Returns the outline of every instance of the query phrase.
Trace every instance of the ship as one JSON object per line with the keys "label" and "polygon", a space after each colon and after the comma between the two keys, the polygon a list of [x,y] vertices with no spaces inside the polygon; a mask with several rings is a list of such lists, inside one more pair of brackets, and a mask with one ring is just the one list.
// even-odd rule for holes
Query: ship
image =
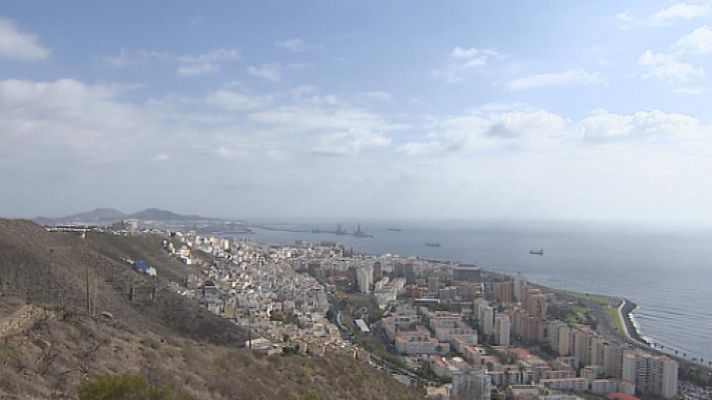
{"label": "ship", "polygon": [[437,247],[437,248],[441,247],[441,244],[437,242],[429,242],[424,244],[427,246],[432,247]]}
{"label": "ship", "polygon": [[403,230],[400,228],[395,227],[391,227],[386,229],[388,230],[386,231],[399,232]]}
{"label": "ship", "polygon": [[343,228],[343,227],[341,223],[340,222],[337,226],[336,230],[334,233],[337,235],[345,235],[349,233]]}
{"label": "ship", "polygon": [[543,256],[544,254],[544,250],[542,249],[537,250],[533,249],[530,249],[528,254],[537,255]]}
{"label": "ship", "polygon": [[357,229],[353,234],[353,236],[359,238],[373,238],[374,236],[369,234],[364,231],[361,230],[360,225],[359,223]]}

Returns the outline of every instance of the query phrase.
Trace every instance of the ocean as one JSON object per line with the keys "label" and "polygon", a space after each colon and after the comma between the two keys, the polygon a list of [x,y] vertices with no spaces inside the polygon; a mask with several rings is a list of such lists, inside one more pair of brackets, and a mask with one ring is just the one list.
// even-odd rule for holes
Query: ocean
{"label": "ocean", "polygon": [[[429,220],[375,221],[361,220],[361,229],[375,237],[359,238],[328,233],[291,232],[256,229],[255,234],[247,236],[259,243],[292,243],[296,240],[320,241],[324,240],[337,241],[357,251],[372,254],[390,253],[405,256],[412,255],[432,259],[475,263],[485,269],[512,274],[520,272],[530,281],[549,286],[577,291],[625,297],[640,306],[633,314],[642,336],[651,341],[663,345],[667,351],[703,360],[706,366],[712,359],[712,229],[682,228],[664,228],[640,225],[495,221],[439,221]],[[257,224],[300,230],[322,229],[335,230],[337,220],[315,220],[306,222],[284,221],[253,221]],[[358,221],[342,221],[344,229],[355,231]],[[529,249],[544,249],[544,256],[530,255]],[[442,247],[431,247],[424,244],[434,242],[440,243]],[[399,227],[402,231],[388,231]]]}

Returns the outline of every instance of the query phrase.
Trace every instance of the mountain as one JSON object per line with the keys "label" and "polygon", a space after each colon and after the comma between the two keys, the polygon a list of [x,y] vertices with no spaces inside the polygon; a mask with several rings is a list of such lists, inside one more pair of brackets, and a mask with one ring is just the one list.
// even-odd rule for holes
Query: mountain
{"label": "mountain", "polygon": [[46,225],[57,224],[77,224],[98,225],[111,223],[125,218],[126,214],[118,210],[111,208],[96,208],[96,209],[63,217],[56,218],[38,217],[33,220],[37,223]]}
{"label": "mountain", "polygon": [[126,217],[146,221],[201,221],[214,220],[216,219],[193,215],[185,215],[179,214],[169,211],[156,208],[149,208],[129,215]]}
{"label": "mountain", "polygon": [[83,225],[109,225],[114,222],[126,219],[137,219],[143,221],[218,221],[218,219],[204,217],[196,215],[184,215],[156,208],[148,208],[144,210],[130,214],[126,214],[118,210],[111,208],[98,208],[91,211],[83,212],[67,216],[55,218],[50,218],[41,216],[33,219],[33,222],[42,225],[62,225],[66,224]]}
{"label": "mountain", "polygon": [[[171,384],[195,400],[262,399],[412,399],[424,397],[422,392],[399,383],[388,375],[359,360],[340,354],[330,354],[320,357],[297,354],[264,356],[244,348],[245,332],[231,321],[210,313],[192,300],[169,289],[170,281],[182,281],[189,273],[186,267],[161,249],[162,236],[146,234],[127,237],[89,231],[85,238],[73,233],[52,233],[29,221],[0,219],[0,378],[0,398],[45,400],[54,399],[77,399],[79,382],[94,375],[131,373],[143,376],[155,385]],[[151,278],[135,272],[121,258],[143,259],[158,270],[158,277]],[[131,300],[131,293],[143,293],[144,297]],[[147,288],[156,295],[145,298]],[[95,312],[87,312],[87,300],[91,305]]]}

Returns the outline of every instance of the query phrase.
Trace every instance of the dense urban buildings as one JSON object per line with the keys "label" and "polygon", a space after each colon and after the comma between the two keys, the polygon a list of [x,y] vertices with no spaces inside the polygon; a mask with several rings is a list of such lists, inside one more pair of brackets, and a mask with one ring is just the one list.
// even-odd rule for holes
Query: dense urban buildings
{"label": "dense urban buildings", "polygon": [[[336,350],[367,359],[406,381],[441,379],[440,383],[431,382],[433,396],[448,396],[452,399],[488,399],[494,394],[537,399],[576,398],[559,392],[580,392],[602,396],[617,394],[648,396],[675,399],[678,388],[678,362],[666,356],[652,353],[618,336],[605,336],[586,320],[594,313],[593,303],[530,283],[521,275],[511,277],[483,271],[476,266],[437,262],[391,255],[375,256],[354,254],[333,242],[265,246],[249,241],[202,235],[192,232],[169,232],[163,242],[163,248],[193,271],[185,282],[176,282],[173,290],[200,301],[207,309],[248,329],[252,338],[247,345],[255,350],[271,354],[294,348],[314,355]],[[362,346],[364,337],[376,338],[384,347]],[[138,235],[132,224],[122,224],[117,232]],[[396,360],[412,370],[429,372],[420,377],[394,364]],[[360,305],[341,310],[334,305],[351,303]],[[395,354],[382,353],[390,347]]]}

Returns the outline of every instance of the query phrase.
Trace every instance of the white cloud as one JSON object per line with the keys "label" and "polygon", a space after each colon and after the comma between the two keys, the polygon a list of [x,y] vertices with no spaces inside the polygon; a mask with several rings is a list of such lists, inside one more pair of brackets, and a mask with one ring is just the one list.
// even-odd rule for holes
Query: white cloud
{"label": "white cloud", "polygon": [[387,92],[383,91],[371,91],[367,92],[361,93],[354,97],[359,100],[372,101],[390,101],[393,97],[392,93]]}
{"label": "white cloud", "polygon": [[[390,145],[390,139],[384,134],[404,129],[402,125],[391,122],[382,116],[360,108],[355,107],[335,96],[326,95],[300,99],[290,104],[248,114],[248,121],[256,124],[263,130],[281,133],[304,143],[311,143],[310,151],[318,154],[345,155],[355,154],[366,148],[384,147]],[[316,142],[311,138],[303,140],[305,134],[318,136]]]}
{"label": "white cloud", "polygon": [[435,122],[431,127],[431,131],[421,139],[408,141],[397,146],[396,152],[408,156],[416,156],[422,159],[438,159],[442,156],[455,157],[462,153],[465,158],[475,154],[486,154],[496,151],[517,149],[519,154],[543,152],[547,154],[584,150],[587,144],[613,144],[638,149],[632,146],[665,144],[679,146],[689,143],[701,149],[708,148],[712,145],[712,126],[704,124],[694,116],[678,113],[670,113],[659,110],[641,111],[630,114],[615,114],[602,109],[594,110],[591,115],[579,121],[571,121],[549,111],[518,106],[506,110],[501,104],[494,107],[480,107],[467,114],[449,117]]}
{"label": "white cloud", "polygon": [[675,139],[688,139],[698,137],[702,126],[698,119],[688,115],[676,113],[667,113],[660,110],[642,111],[627,115],[616,114],[600,109],[593,112],[591,116],[582,120],[584,139],[593,141],[622,140],[638,139],[642,140]]}
{"label": "white cloud", "polygon": [[122,48],[118,54],[105,57],[104,62],[109,65],[115,67],[124,67],[130,65],[134,63],[131,52],[129,50]]}
{"label": "white cloud", "polygon": [[440,152],[444,150],[444,144],[436,140],[428,140],[430,141],[412,142],[408,142],[399,146],[397,149],[397,152],[409,156],[419,156],[428,155]]}
{"label": "white cloud", "polygon": [[507,84],[507,88],[511,91],[516,91],[555,85],[568,84],[599,85],[604,85],[608,82],[605,77],[599,73],[595,72],[591,73],[580,69],[570,69],[560,73],[538,74],[512,80]]}
{"label": "white cloud", "polygon": [[205,98],[208,103],[230,111],[242,111],[251,110],[264,107],[270,104],[272,100],[272,96],[258,96],[250,95],[229,90],[219,90],[210,94]]}
{"label": "white cloud", "polygon": [[203,62],[199,63],[194,63],[183,65],[178,67],[177,72],[178,76],[190,77],[204,75],[216,72],[221,68],[217,65],[209,62]]}
{"label": "white cloud", "polygon": [[[97,157],[105,150],[148,128],[144,113],[138,107],[115,100],[121,91],[117,86],[89,85],[72,79],[65,79],[51,82],[37,82],[22,80],[8,80],[0,81],[0,129],[3,133],[3,149],[12,154],[20,148],[26,148],[28,143],[51,154],[59,154],[64,151],[77,152],[90,159]],[[28,157],[38,155],[33,152],[22,152]]]}
{"label": "white cloud", "polygon": [[675,88],[674,91],[675,93],[687,95],[698,95],[707,92],[709,92],[712,88],[711,86],[689,86],[687,87],[683,87]]}
{"label": "white cloud", "polygon": [[240,52],[234,49],[228,49],[220,48],[195,56],[185,55],[180,57],[180,60],[186,62],[214,61],[237,61],[241,59]]}
{"label": "white cloud", "polygon": [[285,49],[293,53],[298,53],[306,51],[308,47],[305,41],[301,39],[297,38],[293,38],[288,40],[276,43],[276,45]]}
{"label": "white cloud", "polygon": [[453,83],[461,81],[469,70],[483,67],[487,65],[490,60],[504,57],[495,50],[489,49],[465,48],[455,47],[449,55],[447,64],[445,68],[433,71],[433,75],[444,77],[448,83]]}
{"label": "white cloud", "polygon": [[21,31],[14,22],[1,16],[0,19],[0,58],[11,59],[23,61],[35,61],[44,60],[48,58],[50,52],[46,48],[39,44],[38,38],[33,34]]}
{"label": "white cloud", "polygon": [[705,70],[701,67],[697,67],[691,64],[680,61],[674,54],[657,53],[648,50],[642,54],[638,60],[638,64],[647,71],[642,74],[643,78],[655,78],[663,80],[670,83],[690,82],[693,78],[705,76]]}
{"label": "white cloud", "polygon": [[620,28],[625,28],[623,29],[629,28],[637,23],[636,19],[625,12],[621,12],[621,13],[616,14],[615,18],[617,23]]}
{"label": "white cloud", "polygon": [[659,10],[649,18],[648,22],[653,25],[669,25],[673,20],[682,19],[688,20],[708,15],[712,9],[709,5],[705,4],[683,3],[676,3],[666,8]]}
{"label": "white cloud", "polygon": [[252,66],[248,67],[247,72],[249,75],[263,79],[272,82],[279,82],[282,78],[284,68],[278,63],[271,63],[269,64],[264,64],[261,66]]}
{"label": "white cloud", "polygon": [[712,27],[706,25],[698,28],[678,40],[675,46],[676,50],[686,53],[691,53],[697,55],[708,55],[712,54]]}
{"label": "white cloud", "polygon": [[484,106],[464,115],[454,116],[438,121],[431,127],[432,131],[425,140],[408,142],[398,147],[398,151],[407,155],[422,155],[446,151],[475,151],[506,147],[531,148],[547,148],[576,139],[576,131],[569,128],[567,120],[559,115],[543,110],[523,107],[505,108],[502,104],[495,107]]}
{"label": "white cloud", "polygon": [[619,26],[624,29],[640,27],[658,27],[667,26],[678,20],[690,20],[708,15],[712,10],[709,4],[683,3],[677,3],[665,8],[660,9],[651,15],[644,17],[637,18],[625,12],[618,13],[615,18]]}
{"label": "white cloud", "polygon": [[458,59],[472,60],[473,59],[479,59],[491,57],[497,57],[501,55],[497,52],[490,49],[481,49],[471,48],[467,49],[459,47],[455,47],[451,53],[451,57]]}
{"label": "white cloud", "polygon": [[323,135],[319,137],[315,146],[313,152],[317,154],[328,155],[355,155],[363,150],[375,148],[382,148],[390,145],[392,140],[377,132],[356,130],[351,129],[347,132],[340,132]]}
{"label": "white cloud", "polygon": [[176,71],[177,75],[185,77],[192,77],[204,75],[219,71],[223,62],[232,62],[240,60],[241,56],[239,50],[221,48],[197,55],[185,54],[175,54],[166,52],[143,50],[133,50],[121,49],[118,54],[104,58],[108,65],[116,67],[124,67],[139,63],[142,60],[154,60],[165,61],[178,64]]}
{"label": "white cloud", "polygon": [[322,105],[320,106],[306,103],[282,106],[271,110],[256,112],[249,115],[251,121],[283,128],[288,131],[296,132],[317,131],[380,131],[397,129],[397,126],[388,123],[378,115],[346,105]]}

